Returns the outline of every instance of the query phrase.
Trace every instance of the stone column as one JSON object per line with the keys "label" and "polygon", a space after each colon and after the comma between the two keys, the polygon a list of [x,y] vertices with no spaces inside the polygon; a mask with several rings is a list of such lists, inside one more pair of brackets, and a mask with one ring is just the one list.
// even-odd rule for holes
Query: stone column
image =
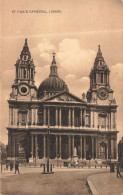
{"label": "stone column", "polygon": [[115,159],[117,159],[117,139],[115,139],[114,142],[114,155],[115,153],[114,158]]}
{"label": "stone column", "polygon": [[84,109],[83,115],[84,127],[86,124],[86,109]]}
{"label": "stone column", "polygon": [[56,106],[56,118],[55,116],[56,120],[56,126],[58,126],[58,108]]}
{"label": "stone column", "polygon": [[111,131],[113,128],[113,112],[111,112]]}
{"label": "stone column", "polygon": [[115,129],[117,129],[117,112],[115,112]]}
{"label": "stone column", "polygon": [[31,156],[33,159],[33,133],[31,136]]}
{"label": "stone column", "polygon": [[29,111],[28,109],[27,116],[27,124],[29,124]]}
{"label": "stone column", "polygon": [[55,139],[56,137],[56,159],[58,156],[58,136],[56,135]]}
{"label": "stone column", "polygon": [[13,125],[15,125],[15,108],[13,108]]}
{"label": "stone column", "polygon": [[31,109],[32,113],[31,111],[31,117],[32,115],[31,120],[31,125],[33,125],[33,111],[35,110]]}
{"label": "stone column", "polygon": [[75,126],[74,115],[74,109],[73,107],[72,114],[72,126],[74,127]]}
{"label": "stone column", "polygon": [[37,135],[35,135],[35,158],[37,159],[38,154],[37,153]]}
{"label": "stone column", "polygon": [[59,110],[59,126],[63,125],[61,123],[61,107]]}
{"label": "stone column", "polygon": [[46,135],[43,135],[43,158],[46,158]]}
{"label": "stone column", "polygon": [[107,132],[108,128],[108,119],[106,115],[106,128],[105,128]]}
{"label": "stone column", "polygon": [[86,159],[86,136],[84,136],[84,159]]}
{"label": "stone column", "polygon": [[15,109],[15,125],[17,125],[17,121],[18,109]]}
{"label": "stone column", "polygon": [[8,134],[8,157],[11,157],[11,136],[12,135]]}
{"label": "stone column", "polygon": [[82,108],[80,108],[80,126],[82,126]]}
{"label": "stone column", "polygon": [[94,136],[92,136],[92,157],[94,160]]}
{"label": "stone column", "polygon": [[35,123],[37,126],[38,118],[38,109],[36,107],[35,112]]}
{"label": "stone column", "polygon": [[69,112],[68,121],[68,125],[71,126],[71,108],[69,108]]}
{"label": "stone column", "polygon": [[61,134],[59,137],[59,158],[61,158]]}
{"label": "stone column", "polygon": [[9,108],[9,125],[11,125],[11,108]]}
{"label": "stone column", "polygon": [[72,136],[72,156],[74,153],[74,136]]}
{"label": "stone column", "polygon": [[107,161],[108,159],[108,140],[107,142]]}
{"label": "stone column", "polygon": [[69,152],[69,158],[71,158],[71,137],[72,136],[68,135],[68,140]]}
{"label": "stone column", "polygon": [[114,141],[115,140],[111,139],[111,158],[114,159]]}
{"label": "stone column", "polygon": [[80,157],[82,160],[82,136],[80,136]]}
{"label": "stone column", "polygon": [[44,107],[43,114],[43,125],[46,126],[46,107]]}
{"label": "stone column", "polygon": [[99,113],[95,112],[95,128],[98,128],[98,114]]}
{"label": "stone column", "polygon": [[90,121],[90,127],[94,128],[93,127],[93,110],[90,111],[91,116]]}
{"label": "stone column", "polygon": [[21,78],[23,78],[23,69],[21,67]]}
{"label": "stone column", "polygon": [[29,74],[29,78],[31,81],[31,69],[30,67]]}
{"label": "stone column", "polygon": [[109,113],[109,132],[111,129],[111,113]]}
{"label": "stone column", "polygon": [[48,108],[48,124],[50,127],[50,108]]}
{"label": "stone column", "polygon": [[96,136],[96,158],[98,158],[98,138]]}
{"label": "stone column", "polygon": [[12,134],[12,157],[15,157],[15,138]]}

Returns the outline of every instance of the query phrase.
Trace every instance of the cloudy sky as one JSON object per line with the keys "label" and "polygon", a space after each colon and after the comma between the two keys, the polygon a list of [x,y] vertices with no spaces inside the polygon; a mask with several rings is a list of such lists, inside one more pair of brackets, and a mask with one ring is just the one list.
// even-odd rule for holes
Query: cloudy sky
{"label": "cloudy sky", "polygon": [[[37,87],[49,74],[49,69],[52,58],[52,52],[56,52],[56,59],[58,67],[58,75],[65,81],[69,88],[70,92],[80,97],[84,91],[86,93],[89,88],[89,74],[94,62],[99,44],[101,45],[101,49],[106,62],[111,71],[110,78],[111,87],[114,91],[114,96],[117,100],[118,108],[117,127],[120,132],[118,135],[118,141],[123,135],[123,122],[122,118],[123,114],[123,38],[123,0],[68,0],[70,1],[62,0],[18,0],[1,0],[1,12],[2,18],[1,27],[1,49],[1,74],[0,78],[2,83],[1,88],[1,136],[2,134],[1,140],[5,143],[7,143],[7,132],[6,127],[8,124],[8,105],[7,100],[11,91],[11,85],[13,84],[15,77],[15,64],[20,55],[20,53],[23,47],[25,38],[27,38],[30,51],[36,67],[36,74],[35,79]],[[52,10],[58,10],[57,13],[50,13]],[[34,13],[37,9],[39,13]]]}

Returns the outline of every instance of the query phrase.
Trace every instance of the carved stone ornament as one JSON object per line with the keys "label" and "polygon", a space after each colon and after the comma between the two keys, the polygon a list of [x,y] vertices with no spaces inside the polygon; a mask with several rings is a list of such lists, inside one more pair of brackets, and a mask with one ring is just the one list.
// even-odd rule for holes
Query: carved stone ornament
{"label": "carved stone ornament", "polygon": [[36,99],[36,97],[33,93],[31,97],[32,99]]}
{"label": "carved stone ornament", "polygon": [[114,99],[110,101],[110,104],[116,104],[116,102],[115,97]]}
{"label": "carved stone ornament", "polygon": [[62,101],[75,101],[77,100],[67,95],[62,95],[58,97],[57,96],[57,100]]}
{"label": "carved stone ornament", "polygon": [[10,93],[10,98],[15,98],[15,95],[12,93]]}

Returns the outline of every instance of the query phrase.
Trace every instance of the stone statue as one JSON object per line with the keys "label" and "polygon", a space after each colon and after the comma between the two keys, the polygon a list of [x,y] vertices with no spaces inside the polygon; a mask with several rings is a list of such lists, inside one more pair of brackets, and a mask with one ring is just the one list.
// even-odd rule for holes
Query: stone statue
{"label": "stone statue", "polygon": [[85,99],[86,95],[85,97],[85,93],[82,94],[82,99]]}
{"label": "stone statue", "polygon": [[77,148],[75,146],[74,149],[73,156],[77,156]]}

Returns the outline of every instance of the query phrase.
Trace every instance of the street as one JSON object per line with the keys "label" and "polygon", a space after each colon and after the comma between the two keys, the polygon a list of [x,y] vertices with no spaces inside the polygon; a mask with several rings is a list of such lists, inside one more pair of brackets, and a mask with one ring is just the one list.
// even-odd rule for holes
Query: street
{"label": "street", "polygon": [[56,195],[58,194],[63,195],[68,194],[72,194],[76,195],[81,194],[85,195],[86,194],[91,195],[91,193],[87,185],[87,184],[86,180],[88,176],[97,173],[104,172],[107,170],[105,169],[97,169],[99,170],[91,169],[57,169],[56,167],[56,170],[54,174],[41,174],[41,169],[39,168],[25,168],[21,167],[20,170],[21,174],[14,175],[14,171],[13,174],[11,172],[11,176],[3,176],[1,179],[2,186],[1,189],[1,194],[43,194],[47,195],[48,194],[52,194]]}

